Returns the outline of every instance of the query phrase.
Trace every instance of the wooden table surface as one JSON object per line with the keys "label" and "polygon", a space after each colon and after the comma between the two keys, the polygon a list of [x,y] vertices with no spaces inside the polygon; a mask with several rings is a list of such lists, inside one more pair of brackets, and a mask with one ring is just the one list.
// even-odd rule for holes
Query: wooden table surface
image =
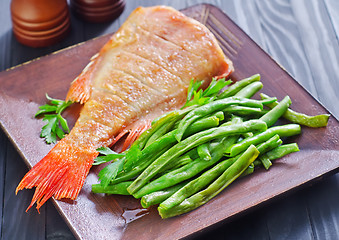
{"label": "wooden table surface", "polygon": [[[177,9],[182,9],[200,3],[210,3],[220,8],[228,15],[255,41],[266,51],[335,116],[339,119],[339,109],[337,105],[339,100],[339,0],[192,0],[188,1],[178,0],[163,0],[159,1],[151,0],[127,1],[126,7],[122,15],[116,20],[110,23],[100,24],[92,24],[84,22],[71,15],[72,29],[70,34],[60,43],[46,48],[35,49],[24,46],[17,42],[13,35],[9,8],[11,0],[0,0],[0,71],[33,59],[98,36],[116,31],[133,9],[139,6],[149,6],[161,4],[172,6]],[[259,207],[240,215],[225,223],[219,224],[208,231],[203,232],[197,239],[339,239],[339,175],[335,174],[297,190],[290,192]],[[50,202],[43,206],[40,215],[34,210],[24,213],[34,191],[23,191],[18,198],[15,194],[15,188],[28,169],[2,130],[0,130],[0,214],[1,218],[0,233],[1,239],[74,239],[73,235],[64,221]]]}

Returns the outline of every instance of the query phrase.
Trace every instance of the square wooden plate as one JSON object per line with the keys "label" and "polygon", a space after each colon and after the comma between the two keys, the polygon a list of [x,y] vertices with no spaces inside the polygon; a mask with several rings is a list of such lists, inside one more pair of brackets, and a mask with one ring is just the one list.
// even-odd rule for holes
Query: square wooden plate
{"label": "square wooden plate", "polygon": [[[158,214],[156,208],[142,209],[138,201],[128,196],[106,196],[91,193],[91,184],[97,182],[98,168],[93,167],[77,200],[72,203],[52,200],[56,207],[69,225],[75,236],[82,239],[177,239],[196,233],[223,221],[228,221],[234,216],[266,201],[329,173],[337,172],[339,165],[339,146],[338,142],[339,128],[338,120],[331,116],[327,127],[318,129],[302,128],[302,135],[294,138],[301,150],[277,161],[269,171],[259,170],[253,174],[237,181],[208,203],[192,212],[170,219],[162,220]],[[36,164],[52,147],[38,137],[43,123],[33,117],[39,106],[45,103],[45,92],[53,97],[63,99],[67,93],[70,83],[88,63],[91,56],[96,53],[111,36],[103,36],[8,70],[0,73],[0,122],[2,127],[15,146],[22,157],[29,166]],[[235,81],[260,72],[264,86],[262,92],[281,99],[286,95],[290,96],[293,102],[291,108],[312,115],[329,112],[317,101],[219,9],[210,5],[199,5],[183,10],[185,14],[194,18],[206,25],[215,35],[224,51],[232,60],[236,69],[232,77]],[[66,117],[70,122],[72,127],[77,117],[80,107],[76,105],[66,112]]]}

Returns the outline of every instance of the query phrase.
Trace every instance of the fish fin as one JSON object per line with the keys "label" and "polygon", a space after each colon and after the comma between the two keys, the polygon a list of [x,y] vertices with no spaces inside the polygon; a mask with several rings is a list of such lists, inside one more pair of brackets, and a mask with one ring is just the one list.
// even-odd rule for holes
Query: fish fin
{"label": "fish fin", "polygon": [[69,141],[63,141],[65,138],[58,142],[56,146],[25,175],[16,189],[16,193],[20,190],[36,187],[32,200],[26,211],[27,212],[36,202],[37,206],[37,211],[52,195],[56,199],[68,198],[72,200],[75,200],[79,193],[83,185],[87,175],[91,167],[95,157],[99,154],[97,151],[86,148],[74,146],[70,146]]}
{"label": "fish fin", "polygon": [[82,104],[84,103],[90,98],[91,94],[91,76],[95,68],[97,62],[98,56],[98,54],[92,57],[91,60],[87,66],[86,66],[78,77],[74,79],[71,85],[66,97],[66,101],[78,102]]}
{"label": "fish fin", "polygon": [[122,152],[126,150],[142,133],[151,127],[151,124],[152,120],[150,119],[146,119],[148,120],[143,119],[142,121],[139,121],[126,128],[117,135],[111,145],[112,146],[116,144],[121,138],[127,134],[127,135],[124,141],[122,142],[122,146],[120,152]]}
{"label": "fish fin", "polygon": [[111,146],[115,145],[122,137],[129,133],[129,130],[125,129],[123,130],[116,136],[111,144]]}
{"label": "fish fin", "polygon": [[135,126],[131,129],[130,130],[126,139],[123,144],[122,149],[122,151],[125,151],[139,136],[151,126],[151,122],[148,123],[150,124],[146,123],[148,124],[137,125]]}

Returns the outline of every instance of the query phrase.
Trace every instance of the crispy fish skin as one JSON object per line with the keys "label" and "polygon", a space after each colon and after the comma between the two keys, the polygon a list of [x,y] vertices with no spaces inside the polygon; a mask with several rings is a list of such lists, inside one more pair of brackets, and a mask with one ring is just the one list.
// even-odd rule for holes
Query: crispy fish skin
{"label": "crispy fish skin", "polygon": [[52,195],[56,199],[69,198],[73,200],[78,196],[94,159],[98,155],[96,148],[103,146],[111,146],[116,140],[117,135],[123,131],[132,128],[132,137],[128,139],[128,145],[138,136],[137,132],[146,129],[150,120],[166,111],[176,108],[181,107],[185,100],[188,85],[191,79],[204,80],[204,84],[208,84],[212,77],[222,78],[228,76],[233,70],[232,62],[224,55],[215,38],[209,30],[200,23],[186,16],[172,8],[163,6],[157,6],[146,8],[140,7],[133,11],[127,20],[103,47],[98,54],[94,56],[82,72],[72,83],[66,99],[75,102],[79,102],[84,104],[78,120],[69,134],[57,143],[51,151],[27,173],[17,187],[16,192],[25,188],[36,187],[35,194],[27,210],[36,203],[38,210]]}

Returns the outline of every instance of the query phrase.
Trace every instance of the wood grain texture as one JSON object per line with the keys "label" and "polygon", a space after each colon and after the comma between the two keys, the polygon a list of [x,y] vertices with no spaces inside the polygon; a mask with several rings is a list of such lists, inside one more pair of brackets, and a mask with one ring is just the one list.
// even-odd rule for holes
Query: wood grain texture
{"label": "wood grain texture", "polygon": [[[281,64],[304,86],[338,117],[338,111],[336,107],[337,97],[327,93],[326,89],[337,89],[339,76],[337,72],[338,50],[339,8],[337,0],[311,1],[284,1],[280,0],[270,1],[255,0],[225,1],[183,1],[179,0],[168,1],[128,1],[125,11],[119,19],[112,23],[99,25],[84,23],[72,16],[72,32],[63,42],[49,48],[39,49],[31,49],[18,44],[11,33],[10,15],[8,10],[9,0],[0,1],[0,23],[0,71],[7,68],[71,45],[103,34],[115,31],[133,9],[139,5],[149,6],[161,3],[180,9],[202,2],[211,3],[219,7],[225,12],[266,51]],[[337,203],[339,186],[339,178],[337,174],[311,186],[288,195],[267,205],[238,217],[230,223],[225,223],[215,227],[198,238],[204,239],[212,237],[216,239],[222,239],[226,236],[232,239],[338,239],[339,219],[339,207]],[[13,236],[10,231],[17,224],[16,209],[21,205],[24,210],[31,193],[27,192],[27,197],[9,197],[14,194],[11,187],[0,184],[4,191],[2,206],[7,206],[2,213],[7,212],[2,218],[1,231],[2,239],[24,239],[28,235],[32,239],[53,239],[56,235],[62,239],[71,239],[71,234],[56,212],[53,206],[47,204],[46,219],[40,217],[46,226],[44,234],[37,234],[36,229],[28,227],[30,222],[34,222],[34,214],[28,212],[26,220],[19,222],[24,227]],[[15,167],[26,170],[25,164],[18,155],[12,154],[10,158],[6,157],[12,146],[3,135],[0,148],[1,173],[6,175],[5,164],[11,164],[16,159]],[[19,182],[21,177],[17,174],[11,174],[7,181]],[[325,87],[325,91],[317,90],[317,84]],[[326,63],[326,73],[323,67],[320,63]],[[325,75],[326,85],[321,76]],[[242,226],[252,226],[247,229]],[[62,232],[55,229],[64,229]]]}

